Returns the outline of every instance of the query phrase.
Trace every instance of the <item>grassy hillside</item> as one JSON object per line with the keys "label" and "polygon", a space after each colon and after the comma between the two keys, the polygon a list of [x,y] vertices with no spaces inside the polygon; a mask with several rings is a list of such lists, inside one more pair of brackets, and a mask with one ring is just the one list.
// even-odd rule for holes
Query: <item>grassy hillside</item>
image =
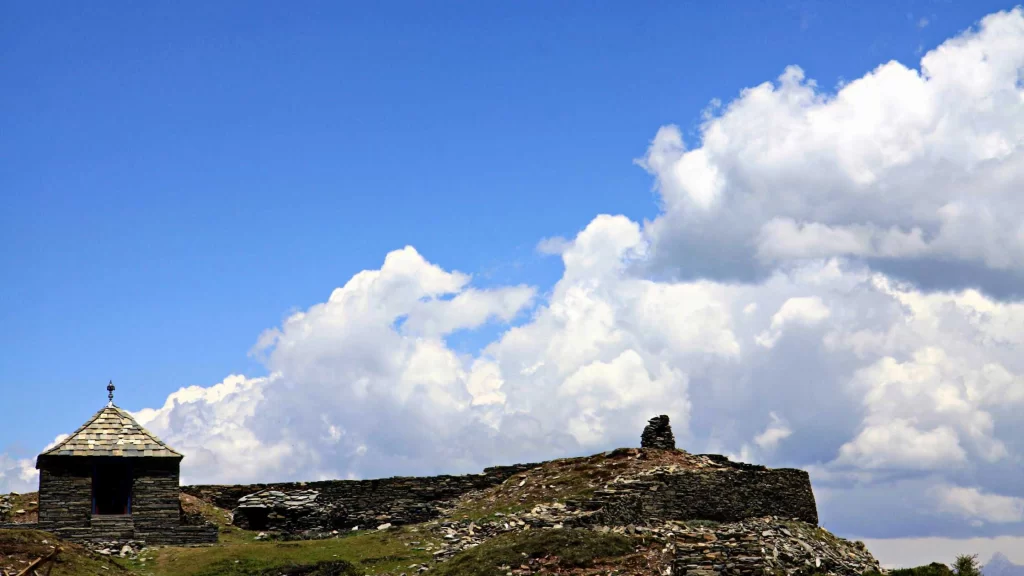
{"label": "grassy hillside", "polygon": [[619,477],[640,474],[657,469],[690,469],[708,465],[703,458],[680,451],[655,451],[630,448],[623,448],[587,457],[566,458],[549,461],[535,468],[513,476],[500,485],[486,490],[470,493],[460,498],[452,516],[473,519],[483,519],[499,513],[507,513],[527,510],[538,504],[587,498],[600,488]]}
{"label": "grassy hillside", "polygon": [[474,548],[460,553],[430,572],[437,576],[490,576],[515,571],[543,571],[569,573],[575,569],[591,569],[601,561],[618,563],[622,558],[633,553],[635,544],[633,539],[624,536],[577,529],[571,530],[532,531],[503,535]]}
{"label": "grassy hillside", "polygon": [[32,530],[0,530],[0,574],[16,574],[38,558],[46,556],[59,544],[62,550],[53,561],[52,576],[94,576],[98,574],[113,576],[124,576],[128,574],[128,570],[106,557],[95,554],[80,546],[64,542],[58,542],[54,536],[44,532]]}
{"label": "grassy hillside", "polygon": [[[637,576],[662,573],[678,560],[708,568],[719,558],[736,556],[746,570],[762,561],[755,557],[778,545],[779,556],[804,566],[808,550],[839,562],[840,573],[859,576],[863,546],[842,541],[819,527],[781,519],[755,519],[738,523],[653,521],[642,525],[597,526],[594,530],[583,528],[596,518],[565,502],[586,499],[599,490],[639,480],[648,475],[695,469],[718,468],[722,465],[708,458],[679,451],[621,449],[588,457],[553,460],[511,477],[500,485],[468,493],[444,506],[442,517],[423,524],[357,532],[342,531],[327,539],[301,540],[303,534],[284,535],[243,530],[231,524],[231,513],[193,496],[181,495],[182,512],[189,525],[209,520],[220,532],[219,544],[209,546],[145,548],[135,557],[113,558],[92,553],[81,547],[69,544],[52,576],[96,574],[107,576],[409,576],[462,576],[547,574]],[[43,532],[7,532],[7,547],[0,550],[9,573],[50,551],[56,540]],[[954,576],[920,571],[894,576]],[[769,554],[763,566],[786,568]],[[732,547],[747,547],[733,555]]]}
{"label": "grassy hillside", "polygon": [[434,538],[414,527],[377,532],[362,532],[324,540],[290,541],[256,541],[257,534],[226,526],[222,531],[222,542],[215,546],[193,547],[166,547],[147,550],[134,559],[118,561],[126,568],[142,576],[237,576],[261,573],[270,570],[277,574],[303,566],[335,562],[335,567],[328,566],[321,569],[341,569],[340,561],[351,564],[358,574],[378,574],[430,562],[432,555],[425,545],[434,542]]}

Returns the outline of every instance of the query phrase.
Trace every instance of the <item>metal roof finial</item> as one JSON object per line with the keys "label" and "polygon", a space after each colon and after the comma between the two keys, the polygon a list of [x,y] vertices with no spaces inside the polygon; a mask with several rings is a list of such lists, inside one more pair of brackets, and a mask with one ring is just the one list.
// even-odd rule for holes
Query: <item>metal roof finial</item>
{"label": "metal roof finial", "polygon": [[112,379],[108,384],[107,388],[108,394],[108,406],[113,406],[113,399],[115,387],[112,383]]}

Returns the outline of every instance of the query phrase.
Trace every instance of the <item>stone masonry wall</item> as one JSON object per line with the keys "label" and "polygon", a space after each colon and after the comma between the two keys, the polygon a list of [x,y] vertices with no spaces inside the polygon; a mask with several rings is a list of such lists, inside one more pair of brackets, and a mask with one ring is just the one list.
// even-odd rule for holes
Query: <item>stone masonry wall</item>
{"label": "stone masonry wall", "polygon": [[66,459],[49,461],[40,469],[39,514],[38,524],[21,526],[50,531],[65,539],[77,541],[116,541],[139,540],[152,544],[196,544],[217,542],[217,530],[215,526],[181,526],[179,479],[176,462],[153,462],[140,459],[133,463],[133,475],[131,516],[92,516],[92,463],[87,459]]}
{"label": "stone masonry wall", "polygon": [[[468,491],[498,485],[514,474],[537,466],[537,464],[486,469],[478,475],[413,478],[401,477],[378,480],[264,484],[237,486],[185,486],[182,491],[235,511],[234,524],[250,529],[276,529],[292,532],[321,529],[344,529],[356,526],[373,527],[383,523],[402,524],[422,522],[438,516],[441,506]],[[774,516],[817,524],[816,506],[808,474],[798,469],[769,469],[762,466],[730,462],[727,458],[706,455],[720,464],[720,468],[685,470],[658,470],[619,482],[614,482],[585,501],[567,502],[570,507],[597,512],[587,521],[611,525],[640,525],[659,520],[708,520],[732,522],[755,517]]]}
{"label": "stone masonry wall", "polygon": [[172,466],[156,462],[140,462],[134,466],[133,475],[132,518],[134,522],[135,538],[151,544],[163,544],[178,543],[176,538],[181,522],[179,477],[176,464]]}
{"label": "stone masonry wall", "polygon": [[579,504],[586,509],[602,510],[601,521],[610,524],[642,524],[650,520],[710,520],[722,522],[732,522],[755,517],[774,516],[817,524],[818,520],[815,502],[808,473],[795,469],[765,469],[737,467],[733,469],[703,470],[691,470],[655,473],[631,482],[615,484],[595,493],[592,499]]}
{"label": "stone masonry wall", "polygon": [[[398,477],[370,480],[342,480],[225,486],[215,485],[182,486],[182,492],[204,499],[224,509],[235,509],[240,498],[261,491],[288,493],[300,491],[313,491],[317,493],[316,502],[322,511],[322,517],[310,518],[308,523],[334,529],[345,529],[357,526],[376,526],[383,523],[402,524],[423,522],[438,516],[440,505],[472,490],[483,489],[500,484],[513,475],[540,465],[535,463],[487,468],[482,474],[423,477]],[[235,519],[236,524],[259,528],[263,520],[246,514],[259,514],[254,510],[240,509]]]}
{"label": "stone masonry wall", "polygon": [[39,525],[48,530],[87,528],[91,519],[92,503],[91,498],[92,490],[91,467],[87,462],[69,462],[40,470],[39,510]]}

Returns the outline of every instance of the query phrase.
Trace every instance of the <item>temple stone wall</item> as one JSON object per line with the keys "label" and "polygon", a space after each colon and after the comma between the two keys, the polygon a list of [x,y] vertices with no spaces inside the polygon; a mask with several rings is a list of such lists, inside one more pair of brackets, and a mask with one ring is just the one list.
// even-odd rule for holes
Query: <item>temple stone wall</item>
{"label": "temple stone wall", "polygon": [[132,516],[98,515],[91,518],[88,531],[75,532],[78,539],[116,542],[132,540],[136,540],[135,524]]}
{"label": "temple stone wall", "polygon": [[39,525],[51,531],[69,528],[87,528],[90,523],[92,507],[91,495],[92,491],[91,465],[87,462],[70,461],[53,464],[40,470],[39,506],[38,504]]}
{"label": "temple stone wall", "polygon": [[65,458],[51,458],[40,470],[39,519],[37,524],[20,526],[50,531],[67,540],[112,542],[134,540],[154,544],[196,544],[217,542],[217,530],[215,526],[183,526],[181,519],[178,462],[139,459],[133,462],[132,475],[131,516],[92,515],[92,462],[87,458]]}
{"label": "temple stone wall", "polygon": [[133,475],[132,517],[134,521],[137,539],[149,541],[155,534],[172,530],[180,524],[180,502],[179,477],[176,464],[173,468],[157,463],[141,463],[134,466]]}

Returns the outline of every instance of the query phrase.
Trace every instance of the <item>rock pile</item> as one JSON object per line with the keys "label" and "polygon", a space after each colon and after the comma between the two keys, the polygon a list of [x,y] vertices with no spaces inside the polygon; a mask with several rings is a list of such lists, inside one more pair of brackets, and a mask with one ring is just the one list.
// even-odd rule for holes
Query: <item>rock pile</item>
{"label": "rock pile", "polygon": [[[724,524],[709,522],[663,522],[645,526],[589,526],[594,530],[636,537],[639,545],[659,552],[662,574],[693,576],[750,576],[766,574],[859,576],[870,570],[880,571],[880,566],[862,543],[841,539],[813,525],[774,517],[765,517]],[[439,545],[426,544],[423,549],[432,552],[435,561],[444,561],[460,552],[477,546],[492,538],[506,533],[530,530],[553,530],[581,526],[587,522],[579,513],[562,506],[538,506],[529,512],[501,515],[492,520],[435,521],[430,530],[442,539]]]}
{"label": "rock pile", "polygon": [[658,449],[671,450],[675,450],[675,440],[669,422],[669,417],[666,415],[661,415],[650,419],[648,424],[644,429],[641,438],[641,447]]}
{"label": "rock pile", "polygon": [[775,517],[754,518],[731,523],[669,521],[627,526],[589,525],[600,517],[554,502],[521,513],[495,514],[494,518],[472,521],[468,519],[435,521],[428,524],[429,530],[441,539],[440,544],[425,544],[423,549],[432,553],[435,561],[444,561],[460,552],[480,545],[492,538],[511,532],[585,527],[602,532],[612,532],[638,538],[640,545],[647,545],[660,552],[663,574],[694,576],[749,576],[765,574],[815,574],[845,576],[858,576],[870,570],[880,571],[880,565],[860,542],[851,542],[837,537],[820,528],[803,522]]}
{"label": "rock pile", "polygon": [[306,530],[318,528],[327,523],[326,518],[329,514],[329,508],[324,506],[319,501],[319,492],[312,490],[298,490],[286,492],[271,490],[263,490],[240,498],[237,507],[233,510],[234,524],[245,529],[263,529],[269,526],[284,530]]}
{"label": "rock pile", "polygon": [[131,540],[125,541],[87,541],[83,543],[87,548],[101,555],[108,556],[118,556],[122,558],[127,558],[134,559],[145,550],[145,543],[141,541]]}
{"label": "rock pile", "polygon": [[491,520],[472,521],[468,519],[436,521],[429,524],[431,530],[442,539],[442,543],[435,548],[428,548],[433,554],[435,560],[444,560],[464,550],[475,547],[492,538],[507,533],[535,529],[557,529],[580,526],[591,523],[594,513],[577,510],[571,506],[556,502],[546,505],[536,505],[531,510],[518,513],[496,513]]}
{"label": "rock pile", "polygon": [[775,573],[800,574],[860,575],[870,570],[880,572],[880,565],[861,542],[851,542],[837,537],[820,528],[805,523],[770,517],[750,519],[740,522],[696,529],[669,524],[661,528],[662,533],[671,534],[670,540],[675,550],[675,558],[672,573],[693,576],[735,575]]}
{"label": "rock pile", "polygon": [[13,507],[13,499],[11,495],[7,494],[2,494],[0,497],[0,522],[6,522],[10,515]]}

